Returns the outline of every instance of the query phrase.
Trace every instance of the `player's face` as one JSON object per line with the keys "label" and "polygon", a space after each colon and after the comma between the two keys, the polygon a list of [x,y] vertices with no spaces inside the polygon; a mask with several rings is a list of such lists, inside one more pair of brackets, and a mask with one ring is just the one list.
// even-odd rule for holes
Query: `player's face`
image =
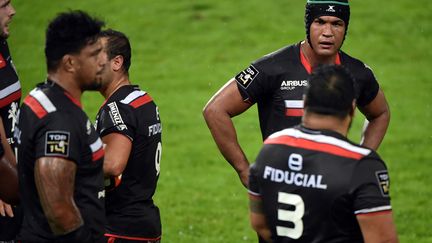
{"label": "player's face", "polygon": [[332,56],[336,54],[342,45],[345,32],[346,28],[344,21],[337,17],[331,16],[322,16],[315,19],[312,23],[310,27],[310,36],[311,44],[315,52],[319,56]]}
{"label": "player's face", "polygon": [[101,89],[104,90],[113,80],[113,71],[111,67],[111,61],[113,60],[109,60],[107,52],[107,41],[108,41],[106,37],[101,37],[103,38],[100,38],[102,46],[103,49],[101,54],[102,56],[102,57],[107,64],[106,63],[107,67],[104,70],[102,74],[102,79],[101,77],[102,82]]}
{"label": "player's face", "polygon": [[10,0],[0,0],[0,37],[7,38],[9,35],[9,24],[11,21],[16,12],[12,5]]}
{"label": "player's face", "polygon": [[77,61],[76,70],[76,77],[82,90],[96,90],[100,88],[102,81],[102,75],[104,71],[106,64],[106,59],[103,54],[101,41],[97,40],[88,44],[83,48],[79,54],[75,56]]}

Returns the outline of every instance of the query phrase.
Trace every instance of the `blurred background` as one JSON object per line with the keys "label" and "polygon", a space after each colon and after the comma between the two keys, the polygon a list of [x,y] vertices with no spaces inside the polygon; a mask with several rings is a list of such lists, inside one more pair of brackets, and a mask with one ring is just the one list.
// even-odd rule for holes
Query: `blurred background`
{"label": "blurred background", "polygon": [[[8,40],[10,50],[22,84],[23,98],[37,83],[45,81],[46,75],[44,51],[44,37],[47,24],[58,12],[74,9],[81,9],[106,21],[108,27],[122,31],[129,36],[133,49],[130,79],[153,97],[159,106],[163,127],[163,147],[160,178],[155,198],[156,204],[160,207],[163,226],[163,242],[256,242],[256,237],[249,225],[247,192],[242,186],[235,172],[219,153],[202,117],[202,109],[211,96],[227,81],[255,60],[286,45],[298,42],[305,38],[304,19],[304,7],[306,0],[280,0],[262,1],[254,0],[220,1],[200,0],[157,1],[151,0],[60,0],[56,1],[36,0],[12,0],[17,12],[10,26],[11,35]],[[393,209],[401,242],[432,242],[432,201],[431,177],[432,149],[432,107],[431,103],[432,85],[432,47],[432,0],[397,0],[391,1],[351,0],[351,17],[347,38],[342,49],[349,54],[365,62],[373,69],[390,105],[392,118],[388,132],[378,152],[387,163],[391,178],[391,192]],[[250,161],[254,160],[262,143],[258,123],[256,108],[254,107],[234,120],[241,144]],[[83,106],[92,122],[103,100],[99,93],[87,92],[83,97]],[[358,142],[364,118],[358,113],[350,135],[351,140]]]}

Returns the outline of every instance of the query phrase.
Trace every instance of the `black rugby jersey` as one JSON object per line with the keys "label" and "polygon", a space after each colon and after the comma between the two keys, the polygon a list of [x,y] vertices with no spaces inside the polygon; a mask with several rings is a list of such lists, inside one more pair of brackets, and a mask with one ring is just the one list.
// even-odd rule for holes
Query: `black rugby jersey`
{"label": "black rugby jersey", "polygon": [[32,90],[24,100],[18,115],[18,122],[15,133],[18,150],[18,166],[21,201],[24,212],[24,222],[18,237],[20,240],[34,242],[47,242],[57,240],[50,228],[40,203],[34,177],[34,164],[37,159],[43,157],[61,157],[73,161],[77,166],[74,189],[74,200],[84,221],[85,227],[91,230],[94,242],[101,242],[105,240],[103,236],[105,221],[103,169],[103,160],[104,152],[102,142],[87,116],[82,109],[80,103],[58,85],[53,82],[49,81]]}
{"label": "black rugby jersey", "polygon": [[[16,121],[16,117],[21,97],[21,88],[19,79],[11,57],[6,39],[0,37],[0,116],[3,122],[6,138],[14,150],[15,144],[13,137],[14,130]],[[22,219],[22,211],[19,207],[13,206],[14,216],[13,218],[7,217],[0,217],[0,239],[5,241],[14,239],[20,228]]]}
{"label": "black rugby jersey", "polygon": [[391,210],[389,194],[389,178],[385,164],[376,153],[371,150],[352,143],[340,134],[330,131],[310,130],[300,126],[283,130],[268,137],[254,164],[250,167],[249,194],[262,199],[267,222],[271,230],[274,242],[323,242],[363,242],[360,227],[356,218],[358,214],[380,213]]}
{"label": "black rugby jersey", "polygon": [[14,147],[13,135],[15,122],[21,96],[21,88],[19,79],[15,68],[13,64],[12,60],[6,40],[0,38],[0,116],[2,119],[8,141],[11,146]]}
{"label": "black rugby jersey", "polygon": [[102,137],[112,133],[120,133],[132,140],[132,149],[126,166],[120,178],[111,178],[112,185],[107,188],[106,201],[106,206],[108,223],[106,236],[120,236],[139,237],[137,239],[155,239],[161,236],[161,224],[158,206],[154,205],[152,198],[155,192],[160,170],[160,162],[162,149],[161,138],[162,127],[158,109],[151,96],[134,85],[127,85],[121,87],[110,96],[101,107],[96,119],[96,128]]}
{"label": "black rugby jersey", "polygon": [[[275,132],[299,124],[303,113],[303,103],[302,96],[307,85],[307,80],[312,69],[310,65],[304,57],[300,50],[300,43],[280,49],[254,62],[246,69],[238,74],[235,78],[240,92],[244,100],[249,102],[258,104],[258,109],[261,131],[263,139]],[[357,101],[358,106],[364,106],[370,103],[376,96],[379,90],[379,86],[370,68],[360,61],[340,51],[335,64],[342,64],[350,71],[358,85],[359,89],[359,95]]]}

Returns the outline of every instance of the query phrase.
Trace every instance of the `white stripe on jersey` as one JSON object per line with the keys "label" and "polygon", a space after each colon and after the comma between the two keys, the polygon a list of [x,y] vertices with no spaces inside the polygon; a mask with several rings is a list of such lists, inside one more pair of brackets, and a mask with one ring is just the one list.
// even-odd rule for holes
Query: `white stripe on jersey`
{"label": "white stripe on jersey", "polygon": [[2,99],[15,92],[21,89],[20,83],[19,80],[18,81],[1,90],[0,91],[0,99]]}
{"label": "white stripe on jersey", "polygon": [[254,192],[250,190],[248,190],[248,193],[255,196],[261,196],[261,194],[259,193]]}
{"label": "white stripe on jersey", "polygon": [[33,89],[30,93],[30,95],[38,101],[48,113],[50,113],[56,111],[56,108],[49,99],[42,91],[37,89]]}
{"label": "white stripe on jersey", "polygon": [[303,102],[304,104],[303,100],[287,100],[283,101],[285,102],[285,107],[288,108],[303,108]]}
{"label": "white stripe on jersey", "polygon": [[128,104],[137,98],[146,94],[146,92],[142,91],[137,91],[139,90],[131,92],[127,97],[126,96],[123,100],[119,101],[124,104]]}
{"label": "white stripe on jersey", "polygon": [[391,209],[391,205],[386,205],[388,206],[382,206],[373,208],[358,210],[354,212],[354,214],[358,214],[371,213],[376,212],[389,210]]}
{"label": "white stripe on jersey", "polygon": [[328,144],[337,146],[347,150],[361,154],[366,156],[367,155],[371,153],[371,151],[372,150],[353,145],[352,144],[342,140],[330,136],[319,134],[311,134],[305,133],[297,129],[293,128],[289,128],[275,133],[269,136],[268,138],[275,138],[281,136],[290,136],[292,137],[305,139],[313,141],[320,143]]}
{"label": "white stripe on jersey", "polygon": [[90,147],[93,153],[101,149],[103,145],[103,144],[100,138],[98,138],[95,142],[90,145]]}

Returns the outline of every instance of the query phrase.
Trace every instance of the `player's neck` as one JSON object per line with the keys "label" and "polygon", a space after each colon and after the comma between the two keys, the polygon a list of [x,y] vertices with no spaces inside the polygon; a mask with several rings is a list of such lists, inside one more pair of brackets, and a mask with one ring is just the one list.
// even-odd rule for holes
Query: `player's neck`
{"label": "player's neck", "polygon": [[81,88],[77,85],[77,83],[72,77],[67,75],[63,75],[57,72],[49,72],[47,78],[50,80],[54,82],[58,85],[68,93],[75,99],[78,101],[81,101],[82,92]]}
{"label": "player's neck", "polygon": [[302,119],[302,125],[307,128],[317,130],[330,130],[338,133],[346,137],[347,136],[351,121],[351,117],[347,117],[344,119],[329,115],[323,115],[315,113],[305,111],[304,115]]}
{"label": "player's neck", "polygon": [[301,50],[304,56],[312,68],[313,67],[314,67],[321,64],[332,64],[336,63],[337,53],[331,56],[325,56],[317,55],[315,51],[312,48],[307,40],[301,43]]}
{"label": "player's neck", "polygon": [[116,91],[120,88],[126,85],[130,85],[130,83],[129,79],[127,75],[123,75],[116,78],[114,78],[114,79],[108,86],[105,90],[101,91],[102,95],[107,99]]}

